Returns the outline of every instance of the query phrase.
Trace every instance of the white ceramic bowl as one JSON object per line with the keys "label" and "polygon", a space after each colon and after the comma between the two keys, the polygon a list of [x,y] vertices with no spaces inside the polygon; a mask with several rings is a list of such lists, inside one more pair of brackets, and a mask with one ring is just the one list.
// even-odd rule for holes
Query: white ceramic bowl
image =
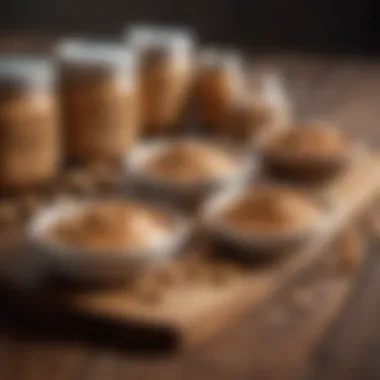
{"label": "white ceramic bowl", "polygon": [[134,277],[143,271],[161,264],[169,260],[179,252],[190,236],[190,227],[186,220],[171,210],[161,209],[173,218],[173,232],[153,241],[143,249],[103,250],[89,250],[57,242],[47,239],[46,234],[51,226],[62,218],[75,214],[79,208],[98,201],[63,200],[37,214],[27,227],[27,237],[34,250],[47,262],[47,266],[55,273],[76,281],[93,282],[109,282],[123,280]]}
{"label": "white ceramic bowl", "polygon": [[203,205],[201,213],[201,219],[206,232],[213,242],[224,244],[232,250],[225,249],[227,254],[237,255],[247,259],[253,259],[261,256],[265,256],[282,253],[292,248],[298,247],[305,242],[323,232],[328,226],[328,221],[334,209],[333,205],[324,197],[315,195],[320,203],[322,212],[321,217],[317,219],[310,225],[304,228],[286,231],[280,231],[266,232],[251,230],[249,232],[228,226],[220,220],[219,216],[221,212],[233,202],[246,193],[247,189],[230,189],[232,190],[222,192],[213,196]]}
{"label": "white ceramic bowl", "polygon": [[[125,160],[126,168],[132,180],[140,190],[155,199],[161,200],[187,210],[194,210],[209,196],[216,191],[230,187],[240,187],[253,180],[257,171],[258,165],[257,158],[252,155],[247,149],[239,150],[238,148],[214,141],[200,140],[191,137],[186,139],[158,140],[148,141],[140,144],[131,150]],[[155,156],[159,154],[178,141],[193,141],[203,143],[208,143],[215,146],[220,146],[236,154],[238,162],[236,166],[236,170],[224,173],[220,176],[211,178],[207,180],[203,179],[190,181],[172,180],[162,178],[155,176],[146,169],[147,162]]]}

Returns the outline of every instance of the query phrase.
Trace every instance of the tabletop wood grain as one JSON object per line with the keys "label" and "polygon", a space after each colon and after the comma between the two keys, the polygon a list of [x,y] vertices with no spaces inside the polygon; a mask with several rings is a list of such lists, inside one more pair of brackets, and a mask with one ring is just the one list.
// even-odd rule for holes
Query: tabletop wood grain
{"label": "tabletop wood grain", "polygon": [[[377,358],[380,351],[380,329],[377,323],[380,317],[380,258],[374,245],[369,253],[366,263],[352,295],[341,316],[324,335],[322,341],[312,354],[302,358],[302,362],[295,360],[284,361],[273,370],[258,372],[257,364],[250,355],[249,346],[252,339],[252,324],[257,322],[249,316],[206,346],[189,352],[167,356],[137,356],[129,352],[79,339],[52,339],[49,335],[49,323],[43,320],[29,320],[27,316],[21,316],[0,296],[0,380],[55,380],[152,379],[245,379],[254,377],[258,379],[342,379],[347,380],[380,378],[380,363]],[[380,115],[380,62],[355,58],[294,55],[271,55],[256,57],[256,64],[275,67],[283,74],[291,96],[297,108],[297,119],[301,121],[311,117],[331,120],[361,138],[366,138],[374,147],[380,143],[380,133],[377,128]],[[275,356],[297,343],[305,330],[301,323],[285,338],[279,338],[272,348]],[[300,364],[309,371],[300,371]],[[291,286],[283,292],[291,292]]]}

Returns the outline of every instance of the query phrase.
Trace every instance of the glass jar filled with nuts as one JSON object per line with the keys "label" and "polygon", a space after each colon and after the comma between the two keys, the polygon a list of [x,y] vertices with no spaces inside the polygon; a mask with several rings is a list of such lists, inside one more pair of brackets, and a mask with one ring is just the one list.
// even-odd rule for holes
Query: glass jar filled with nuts
{"label": "glass jar filled with nuts", "polygon": [[2,55],[0,59],[0,187],[3,192],[22,192],[28,189],[33,188],[51,179],[56,173],[60,159],[60,142],[55,87],[55,71],[52,63],[41,57]]}
{"label": "glass jar filled with nuts", "polygon": [[115,163],[120,161],[122,157],[134,142],[138,134],[138,120],[136,74],[136,63],[134,54],[123,46],[118,44],[80,40],[70,40],[61,42],[56,50],[56,57],[59,63],[59,75],[61,95],[61,103],[66,154],[69,160],[81,164],[88,164],[95,162]]}
{"label": "glass jar filled with nuts", "polygon": [[140,69],[139,79],[140,83],[141,120],[144,136],[156,136],[175,133],[179,123],[185,114],[192,80],[193,68],[193,39],[190,33],[184,30],[177,30],[155,27],[136,26],[128,31],[126,35],[126,40],[130,47],[135,50],[139,57]]}
{"label": "glass jar filled with nuts", "polygon": [[237,103],[241,98],[244,87],[244,72],[243,63],[240,57],[237,53],[230,51],[214,49],[207,49],[200,54],[195,82],[194,95],[195,111],[204,130],[209,134],[223,134],[229,129]]}

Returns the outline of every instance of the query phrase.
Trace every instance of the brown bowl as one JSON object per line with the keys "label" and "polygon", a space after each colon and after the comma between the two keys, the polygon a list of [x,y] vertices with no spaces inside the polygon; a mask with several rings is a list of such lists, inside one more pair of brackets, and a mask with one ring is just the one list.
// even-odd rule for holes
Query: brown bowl
{"label": "brown bowl", "polygon": [[[345,136],[343,132],[338,132],[339,136],[342,140],[342,145],[335,151],[328,154],[324,154],[322,148],[320,153],[311,150],[317,145],[323,144],[310,138],[310,151],[305,149],[298,151],[287,145],[287,137],[291,134],[297,133],[294,128],[282,132],[267,144],[261,148],[264,170],[269,176],[277,179],[301,182],[323,182],[328,181],[335,177],[351,165],[352,161],[356,158],[361,149],[361,145],[349,137]],[[333,129],[322,125],[312,124],[302,129],[311,128],[315,131],[317,128],[330,134]]]}

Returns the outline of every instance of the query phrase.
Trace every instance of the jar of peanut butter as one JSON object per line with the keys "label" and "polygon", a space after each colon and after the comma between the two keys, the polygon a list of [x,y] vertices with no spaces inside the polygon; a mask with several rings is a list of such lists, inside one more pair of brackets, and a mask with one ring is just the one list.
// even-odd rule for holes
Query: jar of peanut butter
{"label": "jar of peanut butter", "polygon": [[243,64],[239,56],[233,52],[223,50],[211,49],[206,49],[200,56],[195,86],[194,96],[195,108],[200,122],[207,133],[218,134],[224,133],[229,126],[232,118],[238,101],[240,100],[244,82],[244,73]]}
{"label": "jar of peanut butter", "polygon": [[63,130],[67,157],[69,161],[82,164],[97,163],[101,162],[110,163],[118,162],[136,139],[138,131],[137,91],[135,74],[136,62],[133,53],[127,50],[124,46],[111,43],[95,42],[80,40],[69,40],[61,43],[56,50],[56,57],[59,63],[59,76],[61,95],[61,105],[63,116]]}
{"label": "jar of peanut butter", "polygon": [[158,27],[141,27],[132,28],[127,34],[126,39],[128,43],[138,54],[140,63],[140,91],[142,127],[145,136],[154,136],[174,133],[184,115],[190,90],[193,67],[192,62],[193,40],[188,32],[181,30],[162,29]]}
{"label": "jar of peanut butter", "polygon": [[264,143],[278,132],[289,127],[292,119],[292,110],[290,101],[284,88],[280,76],[276,73],[270,72],[253,74],[248,80],[234,111],[234,115],[230,123],[227,133],[230,138],[235,138],[242,141],[245,141],[255,146],[258,146]]}
{"label": "jar of peanut butter", "polygon": [[52,63],[40,57],[0,55],[0,187],[2,192],[8,192],[21,191],[38,186],[55,175],[59,164],[60,154],[58,122],[55,94],[55,72]]}

